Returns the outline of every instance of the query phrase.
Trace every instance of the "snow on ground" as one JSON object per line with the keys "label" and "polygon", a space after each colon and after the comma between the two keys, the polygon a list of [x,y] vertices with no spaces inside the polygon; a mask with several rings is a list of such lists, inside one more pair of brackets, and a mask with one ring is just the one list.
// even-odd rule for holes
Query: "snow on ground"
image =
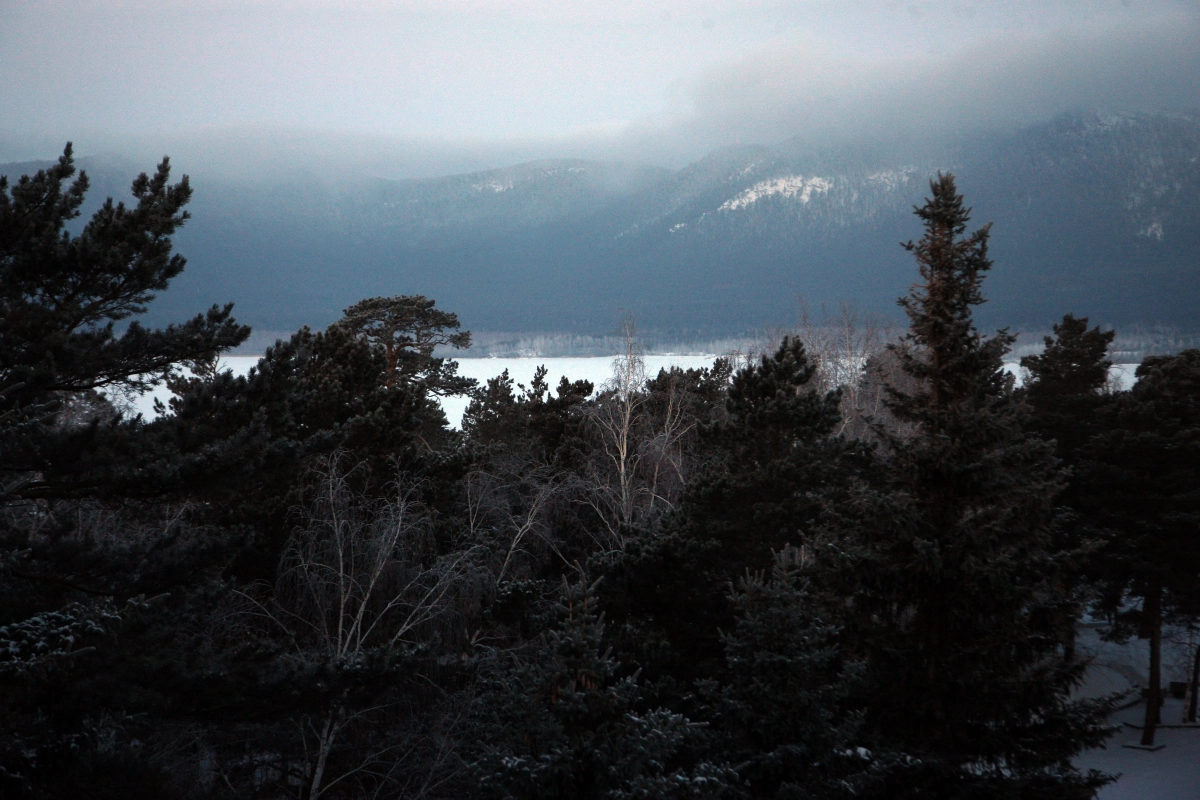
{"label": "snow on ground", "polygon": [[[1120,728],[1103,747],[1085,752],[1076,761],[1077,767],[1121,775],[1117,782],[1100,791],[1098,800],[1200,800],[1200,728],[1161,728],[1156,732],[1155,743],[1165,745],[1164,749],[1153,752],[1122,747],[1140,742],[1141,731],[1129,725],[1142,725],[1146,705],[1140,701],[1130,707],[1117,711],[1109,720]],[[1084,623],[1077,635],[1077,653],[1092,660],[1084,682],[1075,694],[1081,697],[1101,697],[1115,692],[1128,693],[1130,700],[1136,700],[1146,681],[1148,665],[1148,642],[1134,638],[1124,643],[1108,642],[1101,638],[1103,626]],[[1165,691],[1170,681],[1187,680],[1192,643],[1186,631],[1169,627],[1164,630],[1162,677]],[[1161,713],[1162,725],[1179,725],[1183,720],[1184,700],[1168,697]]]}
{"label": "snow on ground", "polygon": [[[1165,748],[1153,752],[1123,747],[1123,745],[1140,743],[1141,731],[1125,723],[1141,725],[1145,712],[1144,704],[1139,704],[1116,713],[1109,721],[1122,727],[1107,742],[1104,748],[1087,751],[1075,761],[1080,769],[1096,769],[1111,774],[1120,774],[1120,779],[1099,791],[1098,800],[1200,800],[1200,727],[1180,728],[1158,728],[1154,744],[1164,744]],[[1166,725],[1179,724],[1183,713],[1183,700],[1168,697],[1162,711],[1162,723]]]}
{"label": "snow on ground", "polygon": [[[1122,643],[1103,640],[1102,635],[1107,626],[1100,622],[1085,622],[1080,626],[1076,642],[1078,657],[1090,659],[1094,668],[1102,668],[1123,677],[1130,686],[1144,687],[1148,682],[1149,653],[1147,640],[1132,638]],[[1191,669],[1191,656],[1200,636],[1184,628],[1168,625],[1163,628],[1162,655],[1162,679],[1165,685],[1171,681],[1188,681]]]}

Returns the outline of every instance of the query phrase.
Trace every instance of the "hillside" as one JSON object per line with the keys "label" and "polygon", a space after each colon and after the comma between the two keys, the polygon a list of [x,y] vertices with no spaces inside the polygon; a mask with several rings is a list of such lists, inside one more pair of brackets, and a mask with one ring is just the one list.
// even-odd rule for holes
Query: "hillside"
{"label": "hillside", "polygon": [[[916,235],[919,225],[910,212],[938,169],[954,171],[979,223],[993,221],[995,270],[988,282],[984,322],[1041,325],[1069,310],[1115,325],[1138,322],[1200,327],[1200,120],[1194,115],[1092,115],[1068,117],[1002,137],[976,137],[939,156],[914,159],[865,151],[808,153],[796,144],[722,149],[677,172],[654,167],[583,161],[539,161],[496,170],[414,182],[317,175],[222,184],[194,174],[193,220],[178,238],[178,249],[190,258],[188,270],[157,308],[165,318],[217,301],[236,300],[240,317],[260,327],[283,329],[329,322],[349,303],[371,294],[424,293],[459,313],[468,326],[484,330],[608,331],[620,310],[632,310],[645,325],[662,329],[719,332],[793,320],[800,295],[811,305],[848,299],[867,311],[889,314],[914,276],[910,258],[897,244]],[[97,178],[97,189],[119,195],[131,166],[94,160],[84,164]]]}

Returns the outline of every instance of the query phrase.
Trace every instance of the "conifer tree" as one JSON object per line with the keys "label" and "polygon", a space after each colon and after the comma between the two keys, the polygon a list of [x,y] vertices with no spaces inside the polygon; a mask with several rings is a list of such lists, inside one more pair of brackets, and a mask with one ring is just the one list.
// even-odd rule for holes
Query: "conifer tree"
{"label": "conifer tree", "polygon": [[506,370],[476,391],[464,414],[462,422],[463,429],[472,442],[487,446],[511,447],[523,443],[533,449],[536,459],[549,462],[554,460],[556,452],[571,426],[571,418],[594,392],[594,384],[585,380],[570,381],[562,376],[555,392],[551,392],[547,379],[548,369],[543,365],[538,367],[528,388],[521,384],[516,385],[520,392],[514,392],[514,383]]}
{"label": "conifer tree", "polygon": [[[1090,514],[1081,499],[1089,490],[1086,485],[1092,472],[1086,466],[1086,449],[1090,440],[1102,431],[1114,396],[1108,392],[1108,373],[1112,363],[1107,354],[1116,333],[1088,327],[1088,319],[1066,314],[1061,322],[1053,326],[1054,337],[1045,337],[1043,353],[1022,358],[1021,366],[1028,370],[1029,377],[1020,394],[1030,408],[1026,429],[1055,444],[1055,454],[1069,473],[1067,485],[1058,502],[1071,511],[1060,523],[1060,545],[1069,548],[1083,547],[1098,537],[1094,515]],[[1075,635],[1079,608],[1085,601],[1082,576],[1065,569],[1059,585],[1065,603],[1061,617],[1064,661],[1071,661],[1075,654]]]}
{"label": "conifer tree", "polygon": [[910,332],[892,351],[916,390],[889,389],[888,406],[904,432],[878,430],[884,443],[875,483],[860,494],[850,513],[830,527],[845,526],[828,553],[842,567],[843,589],[853,596],[844,641],[856,643],[869,668],[860,701],[866,712],[865,730],[880,744],[905,754],[883,792],[888,797],[1088,797],[1106,781],[1100,774],[1079,775],[1070,761],[1082,748],[1102,742],[1106,703],[1068,699],[1083,667],[1062,664],[1055,622],[1059,600],[1051,588],[1071,555],[1057,549],[1055,497],[1064,484],[1049,445],[1023,432],[1021,411],[1001,362],[1014,338],[1005,330],[985,339],[974,327],[973,308],[983,302],[981,282],[988,269],[988,227],[966,234],[970,213],[949,174],[931,181],[932,196],[916,212],[926,227],[921,240],[906,245],[918,262],[920,280],[900,303],[910,319]]}
{"label": "conifer tree", "polygon": [[705,536],[719,540],[730,563],[729,579],[737,577],[745,568],[762,569],[770,563],[771,554],[791,543],[799,544],[817,517],[821,492],[835,482],[839,447],[830,435],[840,421],[838,392],[820,393],[815,386],[816,369],[799,338],[785,337],[777,351],[735,373],[726,398],[727,419],[714,426],[709,435],[725,450],[726,458],[720,469],[702,478],[689,494],[690,511]]}
{"label": "conifer tree", "polygon": [[825,505],[845,490],[844,445],[830,436],[839,421],[838,394],[818,392],[813,385],[816,372],[800,340],[788,337],[777,350],[738,370],[732,377],[718,420],[703,427],[701,435],[708,462],[684,492],[678,511],[661,526],[634,540],[607,575],[605,597],[615,619],[638,634],[621,635],[624,642],[667,640],[671,645],[638,654],[650,685],[664,677],[670,694],[682,693],[693,680],[714,677],[726,660],[720,632],[734,624],[733,609],[726,599],[728,587],[750,571],[770,568],[774,551],[805,542],[816,526]]}
{"label": "conifer tree", "polygon": [[[166,158],[152,175],[141,174],[132,182],[133,206],[107,199],[79,231],[68,227],[80,214],[89,183],[85,172],[77,175],[70,143],[56,164],[12,183],[0,175],[0,555],[0,795],[20,797],[167,795],[157,768],[147,764],[131,746],[127,714],[160,700],[151,662],[164,674],[172,651],[147,652],[147,642],[171,642],[187,604],[188,595],[227,544],[220,534],[197,535],[184,508],[164,514],[161,507],[132,500],[156,495],[153,490],[115,479],[132,453],[152,454],[156,474],[171,473],[179,464],[148,443],[139,420],[123,420],[97,390],[149,388],[177,363],[209,361],[246,338],[250,330],[232,320],[231,306],[216,307],[181,324],[150,330],[136,319],[185,267],[185,258],[172,252],[172,236],[189,218],[183,209],[192,195],[187,177],[172,185]],[[143,602],[141,595],[171,596],[171,604]]]}
{"label": "conifer tree", "polygon": [[[1161,644],[1163,623],[1173,616],[1194,619],[1200,609],[1200,481],[1200,350],[1186,350],[1174,356],[1148,356],[1137,369],[1138,380],[1130,392],[1118,397],[1106,419],[1107,430],[1095,437],[1088,451],[1092,461],[1083,503],[1109,535],[1092,569],[1102,589],[1098,607],[1117,620],[1117,637],[1134,630],[1149,642],[1149,682],[1142,742],[1153,745],[1161,696]],[[1141,600],[1130,609],[1129,598]]]}
{"label": "conifer tree", "polygon": [[463,349],[470,347],[470,331],[459,331],[460,324],[456,314],[435,308],[435,300],[420,295],[392,297],[378,297],[362,300],[345,310],[343,318],[333,324],[381,350],[385,362],[384,385],[389,388],[402,380],[423,385],[426,390],[435,395],[465,394],[473,385],[472,381],[456,376],[457,363],[432,355],[439,345]]}
{"label": "conifer tree", "polygon": [[1054,337],[1044,337],[1045,349],[1041,354],[1023,357],[1020,363],[1030,374],[1023,393],[1033,412],[1026,426],[1048,440],[1056,440],[1057,454],[1071,467],[1077,462],[1080,448],[1097,432],[1097,414],[1104,403],[1109,370],[1113,364],[1107,353],[1115,336],[1115,331],[1102,331],[1097,327],[1088,330],[1088,319],[1066,314],[1062,321],[1053,326]]}
{"label": "conifer tree", "polygon": [[485,796],[526,800],[633,800],[637,798],[698,798],[721,796],[731,776],[725,768],[703,762],[690,767],[684,761],[685,745],[699,734],[699,727],[681,715],[664,709],[643,709],[636,675],[622,674],[621,665],[605,646],[603,616],[598,612],[595,585],[569,584],[564,580],[561,598],[554,608],[555,625],[545,633],[534,656],[503,667],[490,681],[481,711],[485,748],[473,766]]}
{"label": "conifer tree", "polygon": [[821,601],[803,576],[806,549],[787,547],[776,554],[771,572],[748,573],[730,598],[737,612],[736,624],[723,638],[727,664],[709,710],[715,751],[737,771],[748,796],[768,798],[798,797],[811,798],[853,797],[862,793],[886,768],[887,760],[856,744],[861,715],[842,708],[851,684],[860,677],[857,666],[843,661],[839,640],[840,628],[833,623],[830,604]]}
{"label": "conifer tree", "polygon": [[[152,178],[143,172],[130,186],[137,203],[131,207],[108,198],[76,235],[66,226],[79,215],[90,183],[85,172],[77,174],[70,142],[55,165],[12,183],[0,175],[0,428],[19,427],[21,435],[0,435],[0,498],[6,501],[79,494],[55,485],[55,470],[75,471],[81,462],[108,459],[107,440],[97,441],[93,425],[53,425],[72,404],[87,403],[94,407],[87,421],[97,422],[104,404],[94,390],[117,388],[147,389],[176,363],[210,359],[245,340],[250,329],[236,324],[231,315],[232,305],[212,308],[182,324],[149,330],[136,319],[185,267],[186,259],[172,251],[172,236],[186,221],[191,191],[187,176],[171,185],[169,160],[163,159]],[[115,325],[128,320],[125,330],[118,335]]]}

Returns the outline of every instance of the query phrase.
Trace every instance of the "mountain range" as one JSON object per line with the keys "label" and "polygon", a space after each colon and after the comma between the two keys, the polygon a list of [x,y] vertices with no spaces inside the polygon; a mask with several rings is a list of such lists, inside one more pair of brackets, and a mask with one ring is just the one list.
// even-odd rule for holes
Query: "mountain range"
{"label": "mountain range", "polygon": [[[362,296],[425,293],[476,330],[608,332],[622,312],[632,312],[645,328],[716,333],[793,322],[801,300],[811,308],[848,301],[866,313],[896,317],[895,299],[916,279],[915,265],[899,243],[921,235],[913,212],[937,171],[953,171],[978,224],[991,223],[994,268],[986,283],[985,323],[1042,326],[1070,311],[1107,324],[1160,323],[1200,328],[1200,116],[1193,114],[1078,114],[1007,134],[976,135],[932,156],[861,147],[813,152],[796,143],[725,148],[679,170],[643,165],[576,160],[537,161],[483,172],[416,181],[310,173],[229,179],[193,174],[192,218],[175,242],[190,261],[187,270],[155,304],[151,316],[171,320],[215,302],[236,301],[239,319],[275,331],[328,323]],[[94,179],[94,194],[125,197],[135,168],[113,159],[80,159]],[[0,170],[11,177],[38,165],[10,164]]]}

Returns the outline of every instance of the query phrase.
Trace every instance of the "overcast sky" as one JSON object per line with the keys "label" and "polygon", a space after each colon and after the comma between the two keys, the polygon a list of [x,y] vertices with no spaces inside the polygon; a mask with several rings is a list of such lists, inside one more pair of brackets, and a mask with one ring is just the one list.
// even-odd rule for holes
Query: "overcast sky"
{"label": "overcast sky", "polygon": [[309,146],[426,154],[379,164],[379,170],[417,174],[460,163],[446,153],[474,152],[479,165],[527,154],[621,157],[679,165],[719,145],[800,137],[816,144],[860,136],[934,137],[967,129],[1023,125],[1072,110],[1200,109],[1200,3],[1195,0],[1018,0],[988,1],[718,0],[668,2],[493,0],[75,0],[2,0],[0,15],[0,160],[49,155],[69,137],[84,151],[209,147],[284,138],[302,155]]}

